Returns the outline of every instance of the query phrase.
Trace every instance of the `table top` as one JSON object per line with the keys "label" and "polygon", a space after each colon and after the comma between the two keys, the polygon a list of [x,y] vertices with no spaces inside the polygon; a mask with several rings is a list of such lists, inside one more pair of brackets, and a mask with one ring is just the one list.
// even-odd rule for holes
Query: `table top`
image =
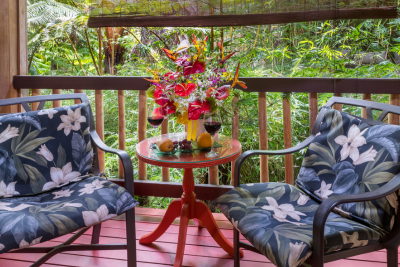
{"label": "table top", "polygon": [[[223,146],[214,149],[221,154],[219,157],[213,158],[208,158],[204,155],[210,151],[204,151],[196,150],[191,153],[181,153],[179,152],[172,155],[159,155],[161,154],[152,155],[150,145],[156,141],[154,137],[146,139],[139,143],[136,147],[136,154],[139,159],[146,163],[162,167],[177,168],[198,168],[209,167],[227,163],[237,159],[241,153],[241,145],[239,141],[230,137],[220,135],[216,135],[215,140]],[[170,139],[173,141],[180,141],[186,138],[186,133],[171,133],[162,135],[161,139]]]}

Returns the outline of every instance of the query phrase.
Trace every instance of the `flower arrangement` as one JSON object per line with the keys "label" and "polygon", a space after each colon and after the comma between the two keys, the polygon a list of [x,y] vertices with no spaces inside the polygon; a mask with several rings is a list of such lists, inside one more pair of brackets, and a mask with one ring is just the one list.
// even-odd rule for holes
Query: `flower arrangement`
{"label": "flower arrangement", "polygon": [[[235,52],[225,55],[222,41],[219,45],[219,52],[213,53],[207,51],[207,43],[208,37],[203,40],[198,40],[193,34],[192,43],[191,45],[188,39],[183,39],[174,51],[169,50],[164,48],[163,50],[176,67],[175,71],[167,70],[163,74],[156,70],[148,70],[153,74],[154,78],[149,80],[153,84],[148,91],[148,96],[153,99],[160,106],[153,111],[153,115],[160,115],[164,116],[171,114],[177,117],[178,123],[186,124],[193,120],[199,119],[201,115],[207,112],[215,112],[229,96],[232,88],[236,85],[247,88],[244,82],[238,81],[239,63],[234,74],[229,70],[233,68],[226,62],[233,56]],[[232,86],[226,84],[233,80]]]}

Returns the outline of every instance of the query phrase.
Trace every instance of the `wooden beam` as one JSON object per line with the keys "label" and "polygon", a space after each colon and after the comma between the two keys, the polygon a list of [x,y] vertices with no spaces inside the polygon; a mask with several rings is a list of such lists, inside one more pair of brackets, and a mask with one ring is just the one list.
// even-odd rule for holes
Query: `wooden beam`
{"label": "wooden beam", "polygon": [[[139,103],[138,134],[138,141],[140,142],[146,139],[147,119],[147,92],[145,91],[140,91],[139,94]],[[146,180],[147,178],[147,164],[139,160],[138,172],[138,176],[139,180]]]}
{"label": "wooden beam", "polygon": [[[283,120],[284,142],[284,148],[287,149],[292,147],[292,137],[291,116],[290,95],[291,94],[287,93],[286,97],[283,98]],[[294,182],[293,171],[293,156],[292,154],[289,154],[285,155],[285,182],[288,184],[292,184],[292,186]]]}
{"label": "wooden beam", "polygon": [[[0,3],[0,49],[0,99],[13,98],[18,97],[18,90],[14,89],[13,84],[13,76],[20,74],[27,74],[25,65],[19,62],[21,49],[25,51],[27,50],[23,48],[25,44],[20,44],[20,41],[26,40],[27,38],[24,32],[26,26],[21,28],[23,29],[20,33],[19,28],[20,21],[24,21],[26,16],[26,7],[24,15],[19,8],[20,1],[12,0],[2,0]],[[11,113],[18,112],[18,105],[7,106],[0,109],[0,113]]]}
{"label": "wooden beam", "polygon": [[[232,138],[239,140],[239,110],[237,106],[238,100],[239,102],[239,98],[237,95],[233,97],[232,103],[234,114],[234,115],[232,118],[232,127],[231,125]],[[234,175],[234,168],[236,161],[235,159],[231,164],[231,185],[234,185],[235,178]]]}
{"label": "wooden beam", "polygon": [[88,23],[89,28],[108,27],[214,27],[258,25],[273,24],[282,24],[298,22],[317,21],[321,21],[339,19],[368,19],[393,18],[397,18],[397,8],[393,6],[388,7],[365,8],[349,9],[316,10],[306,11],[287,12],[275,13],[253,14],[223,15],[187,16],[120,16],[90,17]]}
{"label": "wooden beam", "polygon": [[[364,100],[371,101],[371,94],[362,94],[362,99]],[[362,108],[361,112],[361,116],[364,118],[367,118],[366,108]]]}
{"label": "wooden beam", "polygon": [[[259,77],[249,78],[244,77],[239,80],[245,81],[248,88],[242,90],[245,92],[294,92],[333,93],[337,95],[344,93],[376,93],[379,87],[379,94],[398,94],[400,86],[400,79],[368,78],[291,78]],[[110,76],[106,77],[91,76],[93,77],[73,76],[37,76],[15,75],[13,80],[14,88],[51,89],[69,89],[104,90],[146,90],[151,86],[149,82],[143,79],[144,77],[115,77]]]}
{"label": "wooden beam", "polygon": [[[259,92],[258,95],[258,108],[259,130],[259,142],[260,150],[267,150],[268,148],[268,144],[267,123],[266,100],[266,93],[264,92]],[[264,183],[269,182],[268,163],[268,156],[266,155],[261,155],[260,158],[260,183]]]}
{"label": "wooden beam", "polygon": [[315,123],[318,113],[318,93],[309,93],[309,129],[310,133],[311,133]]}
{"label": "wooden beam", "polygon": [[[180,198],[183,193],[182,183],[167,182],[157,182],[151,181],[135,180],[134,183],[135,191],[135,195],[144,196],[166,197],[175,198]],[[196,184],[194,192],[196,193],[196,198],[203,200],[214,200],[223,194],[224,194],[233,188],[233,186],[221,185]],[[124,186],[124,179],[108,179],[111,181],[121,186]]]}

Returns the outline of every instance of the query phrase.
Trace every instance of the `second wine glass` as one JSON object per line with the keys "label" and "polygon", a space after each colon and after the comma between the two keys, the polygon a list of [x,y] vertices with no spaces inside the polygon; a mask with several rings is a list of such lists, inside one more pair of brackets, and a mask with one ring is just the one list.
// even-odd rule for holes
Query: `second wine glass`
{"label": "second wine glass", "polygon": [[204,125],[206,131],[210,134],[212,139],[211,146],[211,151],[205,155],[206,157],[210,158],[219,157],[221,153],[216,152],[214,149],[214,144],[215,140],[214,135],[218,132],[221,127],[221,123],[222,122],[218,121],[218,118],[215,113],[206,113],[203,125]]}
{"label": "second wine glass", "polygon": [[166,116],[165,112],[162,107],[161,107],[154,102],[153,103],[149,105],[148,111],[147,115],[148,113],[147,119],[149,123],[154,129],[154,136],[155,142],[159,141],[157,128],[163,123],[164,119]]}

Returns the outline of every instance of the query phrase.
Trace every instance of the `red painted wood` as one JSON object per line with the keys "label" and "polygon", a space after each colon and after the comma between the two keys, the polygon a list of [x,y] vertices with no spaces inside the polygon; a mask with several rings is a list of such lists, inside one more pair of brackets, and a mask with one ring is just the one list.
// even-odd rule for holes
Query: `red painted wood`
{"label": "red painted wood", "polygon": [[[180,218],[181,220],[179,228],[178,245],[177,243],[176,255],[174,265],[174,267],[181,267],[183,262],[183,258],[185,250],[186,241],[188,224],[191,211],[190,210],[191,206],[189,202],[187,202],[183,204]],[[192,192],[193,192],[194,186],[193,184]]]}

